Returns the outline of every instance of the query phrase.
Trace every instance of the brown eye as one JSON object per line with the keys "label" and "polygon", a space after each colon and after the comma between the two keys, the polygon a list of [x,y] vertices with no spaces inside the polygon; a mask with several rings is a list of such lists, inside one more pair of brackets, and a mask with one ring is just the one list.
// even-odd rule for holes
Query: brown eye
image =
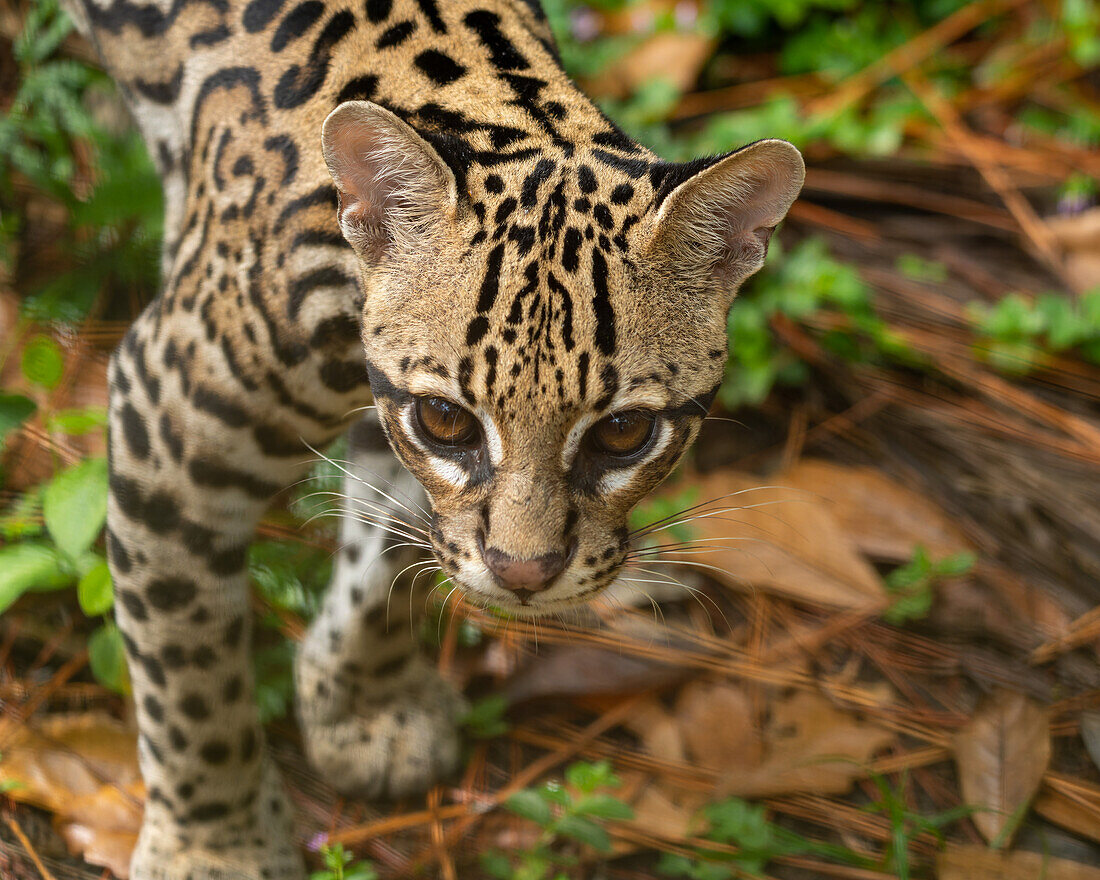
{"label": "brown eye", "polygon": [[422,397],[417,400],[416,412],[420,427],[429,438],[437,443],[449,446],[462,446],[469,445],[477,439],[479,431],[479,422],[470,412],[458,405],[444,398],[436,397]]}
{"label": "brown eye", "polygon": [[655,422],[655,418],[652,414],[641,411],[628,411],[609,415],[598,422],[592,430],[592,437],[598,449],[605,454],[624,457],[632,455],[642,449],[650,440]]}

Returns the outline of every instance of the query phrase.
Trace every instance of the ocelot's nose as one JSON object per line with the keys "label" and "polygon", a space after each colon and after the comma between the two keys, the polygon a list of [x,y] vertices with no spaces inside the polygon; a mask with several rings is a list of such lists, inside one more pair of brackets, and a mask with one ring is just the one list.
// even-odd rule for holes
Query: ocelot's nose
{"label": "ocelot's nose", "polygon": [[498,549],[490,547],[482,547],[482,556],[488,568],[496,577],[502,587],[516,593],[522,598],[545,589],[550,586],[554,579],[563,571],[572,555],[572,547],[565,551],[553,552],[537,557],[525,559],[518,559]]}

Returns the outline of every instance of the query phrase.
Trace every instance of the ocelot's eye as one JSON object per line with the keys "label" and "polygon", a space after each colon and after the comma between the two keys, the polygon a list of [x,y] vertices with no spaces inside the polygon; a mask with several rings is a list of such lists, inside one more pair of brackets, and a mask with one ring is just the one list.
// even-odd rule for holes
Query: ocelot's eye
{"label": "ocelot's eye", "polygon": [[597,449],[605,454],[620,457],[628,457],[638,452],[648,444],[652,436],[656,420],[654,415],[644,411],[636,410],[611,414],[600,420],[592,429],[590,435]]}
{"label": "ocelot's eye", "polygon": [[472,413],[449,400],[439,397],[419,397],[416,403],[416,415],[420,427],[430,439],[442,445],[451,446],[470,446],[477,442],[480,432],[479,422]]}

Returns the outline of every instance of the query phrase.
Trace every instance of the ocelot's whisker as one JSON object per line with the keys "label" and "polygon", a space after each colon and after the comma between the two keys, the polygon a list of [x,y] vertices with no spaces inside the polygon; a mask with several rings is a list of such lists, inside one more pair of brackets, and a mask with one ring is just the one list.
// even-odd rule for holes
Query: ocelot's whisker
{"label": "ocelot's whisker", "polygon": [[[389,496],[371,483],[356,475],[348,474],[345,469],[346,479],[352,479],[391,501],[399,509],[405,511],[427,523],[426,517],[430,517],[430,512],[426,510],[405,492],[400,490],[396,484],[376,472],[363,470],[364,472],[376,477],[388,485],[397,493],[405,497],[405,501]],[[329,475],[315,474],[303,478],[291,485],[295,487],[311,482],[318,482],[329,479]],[[362,468],[352,461],[332,459],[325,459],[337,466],[341,463]],[[410,504],[418,509],[414,511]],[[343,493],[338,493],[343,497]]]}
{"label": "ocelot's whisker", "polygon": [[662,626],[667,625],[663,611],[653,596],[646,590],[639,585],[642,581],[631,578],[619,577],[619,582],[629,587],[649,601],[654,612],[654,622],[659,622]]}
{"label": "ocelot's whisker", "polygon": [[686,591],[705,613],[710,614],[710,612],[703,603],[703,599],[707,600],[719,614],[728,629],[731,629],[729,622],[721,608],[713,599],[704,592],[688,585],[679,579],[666,572],[641,568],[637,566],[626,566],[624,570],[633,570],[644,574],[648,574],[661,579],[658,583],[664,583],[671,586],[676,586]]}
{"label": "ocelot's whisker", "polygon": [[369,501],[351,496],[339,496],[366,510],[372,510],[402,525],[423,535],[428,538],[429,534],[426,529],[414,523],[409,522],[397,516],[387,508]]}
{"label": "ocelot's whisker", "polygon": [[346,412],[344,417],[345,419],[357,413],[370,411],[378,409],[377,405],[373,404],[355,407]]}
{"label": "ocelot's whisker", "polygon": [[323,511],[313,515],[302,524],[306,527],[316,520],[323,518],[331,518],[362,522],[389,534],[417,542],[426,549],[431,550],[431,545],[414,535],[384,523],[373,520],[359,513],[340,510],[334,511]]}
{"label": "ocelot's whisker", "polygon": [[[359,498],[330,490],[319,490],[303,497],[303,499],[318,497],[330,497],[352,502],[369,510],[374,510],[387,520],[408,529],[416,531],[428,538],[428,532],[419,526],[398,516],[390,509]],[[325,513],[332,511],[321,511]]]}
{"label": "ocelot's whisker", "polygon": [[720,550],[727,550],[732,548],[718,544],[712,544],[707,542],[757,543],[767,545],[773,544],[762,539],[743,536],[716,536],[718,537],[694,539],[658,545],[646,545],[630,550],[626,555],[627,559],[643,555],[650,555],[655,552],[666,552],[699,553]]}
{"label": "ocelot's whisker", "polygon": [[[741,511],[759,510],[765,507],[781,503],[792,503],[794,500],[784,501],[763,502],[758,505],[752,505],[722,508],[694,513],[693,515],[665,524],[659,527],[638,532],[631,535],[629,540],[636,541],[656,532],[672,529],[698,520],[711,519],[738,524],[747,528],[755,529],[765,534],[770,533],[758,524],[743,520],[730,518],[724,515]],[[763,515],[774,520],[781,525],[787,525],[784,521],[764,511]]]}
{"label": "ocelot's whisker", "polygon": [[437,632],[436,636],[437,642],[442,643],[442,625],[444,617],[446,614],[446,608],[451,596],[461,588],[456,583],[445,597],[441,607],[439,616],[437,620]]}
{"label": "ocelot's whisker", "polygon": [[717,565],[712,565],[705,562],[695,562],[694,560],[680,559],[662,559],[659,557],[652,557],[646,560],[647,564],[676,565],[682,565],[688,568],[702,569],[724,575],[729,576],[729,572],[724,569],[719,569]]}
{"label": "ocelot's whisker", "polygon": [[[799,491],[788,487],[770,486],[751,487],[722,495],[680,510],[645,525],[631,532],[628,536],[632,538],[649,532],[658,527],[669,528],[668,521],[680,516],[696,511],[729,498],[739,496],[751,492],[774,490]],[[779,503],[788,503],[797,499],[777,499],[769,502],[762,502],[758,505],[750,505],[725,508],[726,512],[743,509],[747,510]]]}
{"label": "ocelot's whisker", "polygon": [[[355,468],[361,472],[377,478],[390,487],[396,493],[400,494],[408,504],[417,508],[423,516],[430,520],[432,513],[407,492],[403,490],[393,481],[375,471],[366,470],[357,462],[346,459],[328,459],[335,464],[343,464]],[[378,492],[372,484],[355,475],[353,478]],[[402,506],[411,513],[413,512],[411,508],[403,504]]]}
{"label": "ocelot's whisker", "polygon": [[[723,568],[724,575],[737,583],[750,595],[756,595],[757,591],[756,586],[744,577]],[[644,561],[648,564],[655,564],[667,566],[681,565],[688,568],[702,564],[700,563],[687,564],[687,561],[675,559],[663,559],[659,557],[653,557]],[[769,565],[754,554],[746,550],[740,550],[740,552],[752,558],[767,570],[769,575],[773,574]]]}
{"label": "ocelot's whisker", "polygon": [[424,517],[417,514],[388,493],[375,486],[358,476],[338,461],[328,457],[323,453],[308,444],[307,447],[321,458],[334,466],[349,478],[369,488],[399,507],[403,507],[416,516],[424,521],[425,524],[430,526],[430,522]]}
{"label": "ocelot's whisker", "polygon": [[394,588],[403,574],[411,569],[426,565],[436,564],[434,559],[428,560],[419,560],[408,565],[396,574],[392,580],[387,592],[386,607],[386,624],[388,630],[390,610]]}

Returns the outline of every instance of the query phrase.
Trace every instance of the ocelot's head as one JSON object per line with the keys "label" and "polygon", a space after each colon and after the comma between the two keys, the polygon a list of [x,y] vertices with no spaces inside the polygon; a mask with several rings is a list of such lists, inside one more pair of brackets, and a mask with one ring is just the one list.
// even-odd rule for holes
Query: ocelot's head
{"label": "ocelot's head", "polygon": [[322,147],[340,195],[339,223],[360,260],[365,301],[362,330],[373,394],[392,447],[431,495],[433,514],[432,545],[443,569],[473,600],[520,614],[543,614],[593,596],[615,579],[629,547],[628,514],[670,472],[697,434],[722,377],[727,353],[726,316],[739,285],[764,262],[769,236],[797,196],[805,176],[801,155],[787,141],[760,141],[724,157],[680,165],[664,164],[613,130],[580,145],[550,144],[503,160],[484,131],[462,139],[419,134],[387,110],[366,102],[348,102],[335,109],[325,124]]}

